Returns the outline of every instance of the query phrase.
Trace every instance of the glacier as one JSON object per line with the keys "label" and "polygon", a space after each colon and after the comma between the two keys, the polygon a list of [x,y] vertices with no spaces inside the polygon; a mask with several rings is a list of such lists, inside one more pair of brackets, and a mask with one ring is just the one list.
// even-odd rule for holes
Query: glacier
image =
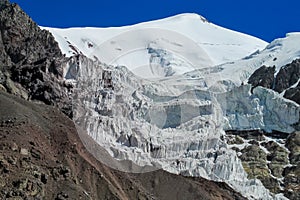
{"label": "glacier", "polygon": [[[173,173],[191,176],[200,176],[217,181],[224,181],[243,194],[250,198],[259,199],[274,199],[258,180],[249,180],[235,151],[231,150],[227,144],[224,129],[256,129],[277,130],[292,131],[292,123],[299,121],[300,108],[297,104],[284,99],[279,95],[269,90],[262,88],[255,88],[252,95],[250,85],[238,87],[238,91],[230,91],[223,93],[214,93],[203,90],[191,90],[188,86],[186,91],[182,90],[180,94],[176,94],[177,88],[176,84],[167,85],[164,81],[160,82],[140,79],[125,67],[113,67],[92,61],[82,55],[75,63],[79,62],[77,84],[74,101],[74,120],[79,125],[113,157],[119,160],[129,160],[140,166],[152,166],[166,170]],[[289,109],[266,109],[273,104],[273,98],[277,98],[278,105],[287,107]],[[100,160],[111,167],[119,168],[108,160]],[[143,168],[136,171],[126,167],[122,169],[137,173],[144,172]],[[275,116],[288,117],[283,121]],[[236,108],[228,103],[238,105],[242,108]],[[231,116],[230,112],[235,113],[235,117]],[[242,99],[243,105],[238,101]]]}
{"label": "glacier", "polygon": [[300,34],[292,33],[269,44],[259,39],[214,25],[201,16],[194,14],[184,14],[164,19],[125,27],[107,28],[72,28],[68,29],[44,28],[53,33],[62,50],[69,58],[64,68],[64,80],[74,85],[73,100],[74,122],[85,131],[112,157],[118,161],[130,161],[141,168],[132,168],[127,162],[120,165],[106,158],[97,156],[97,151],[90,151],[102,162],[113,168],[125,171],[139,173],[162,168],[167,171],[188,176],[199,176],[216,181],[224,181],[249,199],[285,199],[282,194],[273,195],[256,179],[249,179],[236,152],[227,145],[225,130],[264,130],[268,132],[277,131],[288,133],[294,132],[294,124],[299,122],[300,106],[294,102],[286,99],[274,91],[260,87],[253,88],[246,81],[252,73],[263,64],[276,65],[277,71],[283,65],[300,56],[295,44],[300,38]]}

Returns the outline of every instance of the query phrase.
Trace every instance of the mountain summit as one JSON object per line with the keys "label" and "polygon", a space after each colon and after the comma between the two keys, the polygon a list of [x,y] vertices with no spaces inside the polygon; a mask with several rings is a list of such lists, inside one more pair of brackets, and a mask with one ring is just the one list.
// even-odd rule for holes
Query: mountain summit
{"label": "mountain summit", "polygon": [[243,58],[256,51],[261,50],[268,44],[259,39],[240,33],[226,29],[211,23],[201,16],[196,14],[181,14],[175,16],[160,20],[142,23],[130,26],[106,28],[77,28],[63,29],[47,28],[55,37],[64,53],[69,56],[80,53],[92,59],[98,59],[102,62],[113,65],[126,66],[135,74],[143,78],[153,78],[177,75],[196,69],[210,67]]}

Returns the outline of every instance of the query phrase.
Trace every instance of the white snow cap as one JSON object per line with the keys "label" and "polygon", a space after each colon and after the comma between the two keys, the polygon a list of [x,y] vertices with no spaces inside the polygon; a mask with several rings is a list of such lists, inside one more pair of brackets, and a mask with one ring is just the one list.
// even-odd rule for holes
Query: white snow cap
{"label": "white snow cap", "polygon": [[209,67],[240,59],[256,51],[265,48],[268,43],[257,38],[218,26],[209,22],[203,17],[199,15],[189,13],[178,15],[164,19],[127,26],[122,27],[100,28],[71,28],[67,29],[45,28],[52,32],[58,42],[63,52],[68,56],[75,54],[81,53],[93,59],[98,59],[110,65],[120,65],[128,67],[132,72],[141,77],[146,78],[155,78],[181,74],[196,69]]}

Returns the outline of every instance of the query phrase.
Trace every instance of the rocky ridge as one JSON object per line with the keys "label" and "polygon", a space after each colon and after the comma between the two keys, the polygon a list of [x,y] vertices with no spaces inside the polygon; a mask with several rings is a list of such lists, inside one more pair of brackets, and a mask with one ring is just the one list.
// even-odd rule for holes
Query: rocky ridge
{"label": "rocky ridge", "polygon": [[68,115],[71,116],[70,100],[68,96],[68,92],[69,88],[61,81],[62,73],[62,64],[65,60],[53,36],[47,30],[41,30],[17,4],[11,4],[6,1],[2,3],[1,7],[0,18],[0,88],[13,94],[23,97],[24,99],[41,101],[49,105],[53,105],[57,106]]}

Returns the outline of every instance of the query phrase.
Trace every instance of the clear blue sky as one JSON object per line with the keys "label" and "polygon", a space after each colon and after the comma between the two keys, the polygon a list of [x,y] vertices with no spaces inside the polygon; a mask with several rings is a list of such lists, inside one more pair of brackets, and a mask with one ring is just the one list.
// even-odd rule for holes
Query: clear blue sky
{"label": "clear blue sky", "polygon": [[146,1],[140,0],[105,0],[84,0],[80,1],[74,0],[11,0],[11,2],[16,2],[40,25],[54,27],[74,27],[91,26],[100,27],[119,26],[133,24],[140,22],[163,18],[177,14],[190,12],[199,14],[216,24],[234,30],[249,34],[260,38],[269,42],[278,37],[284,37],[287,32],[300,32],[300,0],[286,0],[282,1],[260,0],[245,1],[239,0],[229,0],[225,1],[221,0],[150,0]]}

